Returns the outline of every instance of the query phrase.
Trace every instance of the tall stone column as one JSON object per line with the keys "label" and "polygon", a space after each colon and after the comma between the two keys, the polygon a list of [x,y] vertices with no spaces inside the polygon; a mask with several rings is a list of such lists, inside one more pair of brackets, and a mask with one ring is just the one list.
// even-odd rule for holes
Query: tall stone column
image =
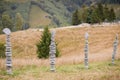
{"label": "tall stone column", "polygon": [[115,56],[117,52],[118,40],[118,34],[116,34],[116,37],[113,45],[113,49],[112,60],[112,64],[114,65],[115,64],[114,59],[115,61]]}
{"label": "tall stone column", "polygon": [[50,51],[49,53],[50,57],[50,70],[53,72],[55,72],[55,61],[56,55],[55,57],[56,51],[56,46],[54,36],[55,38],[55,31],[52,31],[51,34],[51,38]]}
{"label": "tall stone column", "polygon": [[84,53],[85,57],[84,60],[85,68],[88,69],[88,40],[89,34],[87,32],[85,35],[85,50],[84,48],[85,55]]}
{"label": "tall stone column", "polygon": [[6,55],[6,66],[7,72],[8,74],[12,74],[12,52],[10,38],[10,34],[11,32],[9,28],[5,28],[4,30],[3,28],[3,31],[6,35],[6,53],[5,51]]}

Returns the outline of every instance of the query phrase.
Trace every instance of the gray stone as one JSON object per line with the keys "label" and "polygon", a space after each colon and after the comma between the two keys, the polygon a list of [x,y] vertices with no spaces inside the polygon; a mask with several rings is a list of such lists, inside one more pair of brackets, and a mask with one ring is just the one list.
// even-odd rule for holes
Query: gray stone
{"label": "gray stone", "polygon": [[50,57],[49,56],[50,60],[50,70],[53,72],[55,72],[55,61],[56,55],[55,57],[56,51],[56,46],[54,36],[55,38],[55,31],[52,31],[51,34],[51,38],[50,51],[49,53]]}
{"label": "gray stone", "polygon": [[114,65],[115,64],[114,59],[115,61],[115,56],[117,52],[118,40],[118,34],[116,34],[116,37],[114,42],[113,47],[112,60],[112,64]]}
{"label": "gray stone", "polygon": [[87,32],[85,35],[85,46],[84,50],[85,54],[83,55],[85,55],[84,60],[85,68],[88,69],[88,40],[89,34]]}
{"label": "gray stone", "polygon": [[7,72],[8,74],[12,74],[12,52],[10,38],[10,34],[11,32],[9,28],[5,28],[4,30],[3,28],[3,31],[6,35],[6,66]]}

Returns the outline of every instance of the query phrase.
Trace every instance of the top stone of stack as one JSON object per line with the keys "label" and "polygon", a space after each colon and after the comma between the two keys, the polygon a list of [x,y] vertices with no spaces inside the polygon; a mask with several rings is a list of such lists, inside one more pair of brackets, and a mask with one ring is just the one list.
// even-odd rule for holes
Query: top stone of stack
{"label": "top stone of stack", "polygon": [[9,28],[4,28],[3,31],[6,35],[10,35],[11,32]]}

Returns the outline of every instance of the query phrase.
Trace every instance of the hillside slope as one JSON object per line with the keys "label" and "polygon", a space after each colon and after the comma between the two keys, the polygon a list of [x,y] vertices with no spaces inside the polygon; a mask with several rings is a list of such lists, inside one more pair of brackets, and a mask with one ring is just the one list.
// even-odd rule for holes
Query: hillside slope
{"label": "hillside slope", "polygon": [[[36,45],[37,43],[40,39],[42,34],[42,30],[40,29],[30,29],[23,31],[14,32],[11,34],[12,50],[13,54],[12,58],[13,70],[13,75],[11,76],[7,74],[6,75],[5,59],[0,59],[0,80],[27,80],[76,80],[115,80],[120,79],[120,53],[120,43],[118,46],[117,53],[115,59],[115,66],[111,65],[111,58],[113,50],[113,44],[115,37],[116,33],[118,33],[119,40],[120,42],[120,24],[104,24],[100,25],[96,24],[95,25],[81,24],[83,25],[65,27],[59,28],[54,28],[56,31],[55,40],[57,41],[59,50],[60,50],[61,56],[62,57],[56,58],[56,73],[50,72],[50,66],[49,59],[38,59],[36,53]],[[84,69],[84,48],[85,42],[84,35],[87,31],[88,32],[90,36],[89,37],[89,69]],[[0,35],[0,42],[4,42],[5,40],[5,35]],[[60,77],[63,76],[65,77]]]}
{"label": "hillside slope", "polygon": [[[112,24],[114,25],[109,25],[104,27],[102,26],[96,27],[98,26],[90,27],[79,27],[79,26],[75,28],[71,28],[67,29],[61,28],[56,29],[56,42],[58,43],[58,47],[60,51],[61,55],[60,61],[63,60],[63,64],[65,58],[65,63],[69,62],[69,63],[73,63],[72,61],[74,60],[78,62],[82,62],[81,61],[84,57],[83,58],[84,52],[84,44],[85,40],[84,39],[84,35],[87,31],[88,32],[90,36],[89,39],[89,51],[90,61],[94,61],[97,57],[98,62],[100,60],[106,60],[111,58],[111,56],[113,49],[113,42],[115,38],[117,32],[120,38],[120,24]],[[29,30],[14,32],[11,35],[11,39],[13,50],[13,58],[27,59],[36,58],[37,58],[36,51],[36,45],[40,39],[42,33],[41,32],[39,29],[29,29]],[[0,42],[4,42],[5,40],[5,35],[0,35]],[[120,52],[120,44],[118,48],[118,53]],[[120,54],[118,54],[117,53],[117,57],[120,58]],[[66,57],[70,57],[68,58],[66,60]],[[71,62],[70,61],[71,59]]]}
{"label": "hillside slope", "polygon": [[[88,5],[89,7],[92,4],[97,4],[95,3],[100,2],[101,0],[22,0],[18,1],[20,0],[6,0],[10,2],[8,6],[9,6],[9,8],[6,12],[10,14],[14,18],[16,13],[21,13],[21,14],[23,17],[25,21],[25,23],[24,27],[28,27],[28,25],[29,27],[28,22],[32,28],[41,27],[48,25],[53,27],[58,27],[71,25],[72,14],[75,10],[79,8],[84,4]],[[114,4],[113,2],[112,6],[110,3],[110,6],[114,7],[117,17],[118,21],[120,19],[119,14],[120,16],[120,9],[119,2],[117,5],[116,3]],[[109,3],[109,1],[112,1],[110,0],[106,0],[108,1],[102,0],[106,2],[102,2],[105,3]],[[43,22],[41,21],[43,18]]]}
{"label": "hillside slope", "polygon": [[[116,56],[115,65],[111,65],[111,57],[113,49],[113,42],[115,38],[115,34],[118,33],[119,37],[119,41],[120,39],[120,24],[100,25],[87,25],[83,24],[85,25],[73,26],[64,28],[56,28],[56,34],[55,38],[58,43],[58,47],[61,53],[61,57],[57,58],[56,61],[55,68],[56,66],[56,72],[50,72],[50,66],[49,59],[40,59],[36,58],[36,47],[35,45],[39,40],[41,36],[41,29],[31,29],[24,31],[20,31],[12,33],[11,36],[13,56],[12,58],[13,70],[13,74],[11,75],[6,74],[5,59],[0,59],[0,80],[119,80],[120,78],[120,53],[120,45],[119,43],[118,48]],[[84,36],[85,32],[88,32],[90,36],[89,37],[89,69],[85,69],[84,66],[84,62]],[[5,35],[0,35],[0,42],[5,40]]]}
{"label": "hillside slope", "polygon": [[40,10],[42,9],[37,6],[33,5],[32,6],[30,14],[30,19],[29,23],[32,29],[32,27],[42,27],[47,25],[45,24],[51,24],[51,19],[47,18],[52,16],[49,15],[49,14],[42,10]]}

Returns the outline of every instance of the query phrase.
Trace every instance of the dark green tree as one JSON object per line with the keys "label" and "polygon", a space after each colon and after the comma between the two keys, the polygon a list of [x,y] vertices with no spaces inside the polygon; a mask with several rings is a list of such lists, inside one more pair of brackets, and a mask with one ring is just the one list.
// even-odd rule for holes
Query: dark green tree
{"label": "dark green tree", "polygon": [[90,7],[87,12],[88,12],[87,18],[86,22],[88,23],[92,23],[92,9]]}
{"label": "dark green tree", "polygon": [[100,0],[101,2],[105,4],[105,3],[112,4],[120,4],[120,0]]}
{"label": "dark green tree", "polygon": [[3,28],[8,28],[12,30],[13,25],[13,21],[12,20],[8,14],[3,14],[2,17],[2,24]]}
{"label": "dark green tree", "polygon": [[51,39],[51,35],[47,26],[46,28],[45,26],[44,30],[41,40],[37,45],[37,50],[38,58],[48,58],[49,56],[49,47]]}
{"label": "dark green tree", "polygon": [[5,44],[4,43],[0,43],[0,58],[5,58]]}
{"label": "dark green tree", "polygon": [[2,21],[0,19],[0,34],[3,33],[2,30],[3,29],[2,25]]}
{"label": "dark green tree", "polygon": [[80,11],[82,15],[81,16],[81,22],[86,23],[88,13],[88,9],[86,5],[83,5],[81,10]]}
{"label": "dark green tree", "polygon": [[0,0],[0,20],[1,18],[1,17],[4,11],[6,11],[7,8],[5,4],[6,4],[5,0]]}
{"label": "dark green tree", "polygon": [[16,30],[22,30],[23,28],[24,21],[22,15],[20,13],[16,13],[16,22],[15,27],[16,25]]}
{"label": "dark green tree", "polygon": [[107,4],[105,4],[104,11],[105,22],[106,21],[110,20],[109,19],[109,16],[110,12],[108,6],[107,8]]}
{"label": "dark green tree", "polygon": [[78,13],[79,15],[78,9],[73,13],[72,18],[72,23],[73,25],[77,25],[81,22],[80,21],[78,17]]}
{"label": "dark green tree", "polygon": [[2,24],[2,20],[1,17],[2,19],[2,15],[6,10],[7,8],[5,4],[6,4],[4,0],[0,0],[0,35],[2,32],[3,27]]}
{"label": "dark green tree", "polygon": [[116,18],[115,13],[113,8],[111,8],[110,11],[109,17],[109,21],[114,21]]}
{"label": "dark green tree", "polygon": [[100,2],[99,5],[98,3],[95,7],[95,5],[90,5],[92,6],[88,7],[83,6],[83,7],[79,9],[79,13],[77,9],[75,12],[74,14],[73,12],[73,16],[72,21],[74,25],[80,24],[80,23],[84,22],[93,24],[94,23],[98,23],[106,21],[110,22],[115,20],[116,19],[116,15],[113,8],[111,9],[108,8],[106,4],[105,5],[104,7]]}
{"label": "dark green tree", "polygon": [[98,16],[96,12],[96,9],[93,9],[91,15],[91,23],[99,23],[100,21]]}
{"label": "dark green tree", "polygon": [[55,42],[56,44],[56,57],[59,57],[60,55],[60,53],[57,47],[58,44]]}
{"label": "dark green tree", "polygon": [[103,22],[105,18],[104,15],[103,9],[103,5],[100,3],[98,3],[97,6],[96,10],[98,18],[99,18],[100,22]]}
{"label": "dark green tree", "polygon": [[[38,58],[48,58],[49,57],[49,53],[50,49],[49,48],[51,41],[51,33],[49,31],[48,27],[45,27],[44,30],[43,34],[40,41],[37,45],[37,54]],[[60,56],[59,55],[59,51],[56,46],[56,57]]]}

